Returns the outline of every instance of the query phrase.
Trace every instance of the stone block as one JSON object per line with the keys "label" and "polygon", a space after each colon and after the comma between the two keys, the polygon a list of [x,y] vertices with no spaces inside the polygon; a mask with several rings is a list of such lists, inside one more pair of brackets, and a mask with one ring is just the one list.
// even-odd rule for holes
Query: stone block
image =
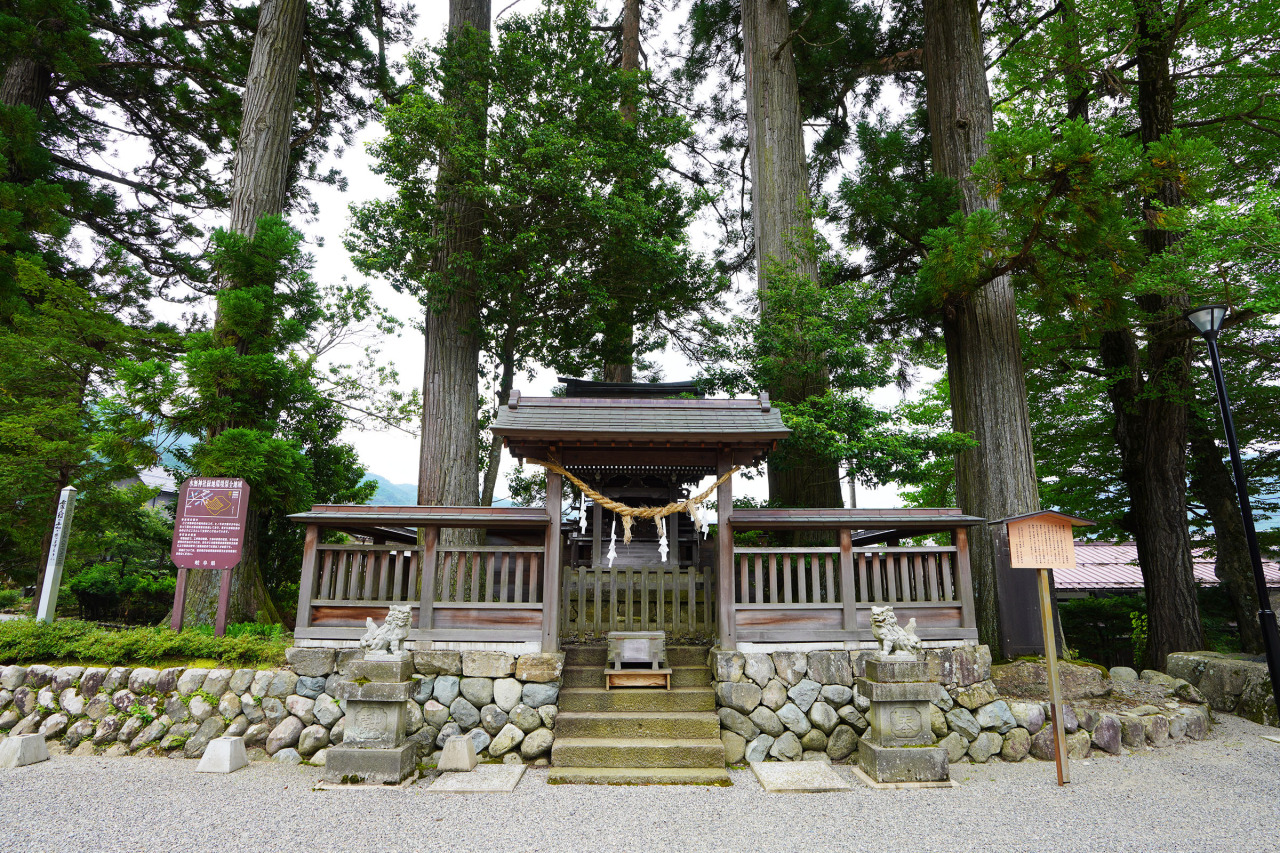
{"label": "stone block", "polygon": [[460,691],[460,680],[457,676],[449,675],[440,675],[436,677],[433,689],[433,699],[447,708],[458,696]]}
{"label": "stone block", "polygon": [[286,650],[286,658],[293,671],[300,676],[319,677],[326,676],[336,670],[336,653],[334,649],[292,647]]}
{"label": "stone block", "polygon": [[326,679],[321,677],[305,676],[300,676],[295,686],[296,694],[310,699],[314,699],[324,693],[326,683]]}
{"label": "stone block", "polygon": [[769,751],[769,755],[782,761],[798,761],[802,758],[803,748],[800,740],[795,733],[788,731],[775,740]]}
{"label": "stone block", "polygon": [[217,668],[209,671],[202,688],[207,693],[214,696],[219,696],[228,691],[234,671],[226,668]]}
{"label": "stone block", "polygon": [[1109,668],[1109,676],[1113,682],[1121,683],[1128,682],[1133,682],[1138,680],[1138,673],[1132,668],[1124,666],[1117,666]]}
{"label": "stone block", "polygon": [[463,672],[461,652],[440,650],[438,651],[414,651],[412,655],[415,669],[422,675],[441,675],[460,676]]}
{"label": "stone block", "polygon": [[[79,689],[81,694],[87,700],[91,699],[97,695],[108,672],[108,668],[98,667],[88,667],[81,677]],[[182,668],[177,668],[180,675]]]}
{"label": "stone block", "polygon": [[776,652],[771,655],[778,678],[788,686],[792,686],[796,684],[805,676],[808,666],[807,654],[803,652]]}
{"label": "stone block", "polygon": [[802,748],[805,753],[814,752],[822,752],[825,756],[825,750],[827,746],[828,740],[827,734],[817,728],[813,728],[801,738],[801,744]]}
{"label": "stone block", "polygon": [[786,728],[801,737],[811,731],[812,725],[805,714],[795,705],[789,702],[777,711],[777,716]]}
{"label": "stone block", "polygon": [[872,702],[914,702],[923,701],[931,703],[936,696],[937,685],[927,682],[885,683],[877,682],[864,678],[858,680],[858,693]]}
{"label": "stone block", "polygon": [[228,690],[239,695],[246,693],[250,688],[254,679],[257,674],[257,670],[245,668],[235,670],[229,683]]}
{"label": "stone block", "polygon": [[940,747],[888,748],[863,740],[858,748],[858,765],[872,779],[881,783],[924,782],[936,782],[949,780],[948,750]]}
{"label": "stone block", "polygon": [[825,734],[830,734],[840,720],[834,708],[824,702],[818,701],[813,704],[809,710],[808,715],[809,719],[817,729],[821,730]]}
{"label": "stone block", "polygon": [[976,710],[982,706],[995,701],[999,698],[995,685],[991,680],[979,682],[957,689],[954,696],[956,702],[971,711]]}
{"label": "stone block", "polygon": [[1086,731],[1081,730],[1066,736],[1068,759],[1077,760],[1087,758],[1090,752],[1091,744],[1090,733]]}
{"label": "stone block", "polygon": [[710,662],[713,680],[717,682],[737,683],[743,681],[745,668],[745,658],[743,654],[735,651],[723,651],[715,650],[710,653]]}
{"label": "stone block", "polygon": [[979,708],[975,715],[975,720],[984,729],[992,729],[1002,735],[1016,727],[1017,723],[1008,704],[1003,700],[997,700]]}
{"label": "stone block", "polygon": [[558,715],[558,707],[555,705],[542,705],[537,710],[544,726],[549,729],[553,729]]}
{"label": "stone block", "polygon": [[772,747],[775,742],[775,738],[769,735],[762,733],[748,744],[744,756],[744,760],[748,763],[752,763],[766,760]]}
{"label": "stone block", "polygon": [[26,668],[16,665],[7,665],[0,672],[0,687],[10,691],[15,691],[25,683],[26,677]]}
{"label": "stone block", "polygon": [[1122,745],[1122,726],[1118,717],[1111,714],[1102,714],[1091,732],[1091,740],[1093,745],[1107,753],[1114,755],[1120,754]]}
{"label": "stone block", "polygon": [[409,700],[413,689],[413,683],[405,680],[396,682],[381,682],[371,681],[364,683],[352,681],[341,681],[336,685],[335,698],[339,700],[366,702],[395,702],[402,703]]}
{"label": "stone block", "polygon": [[[1048,698],[1047,667],[1043,662],[1022,660],[994,667],[991,676],[999,693],[1010,696]],[[1110,693],[1112,683],[1104,670],[1096,666],[1059,662],[1059,672],[1063,698],[1067,701],[1102,697]]]}
{"label": "stone block", "polygon": [[975,646],[963,646],[952,649],[952,665],[951,678],[945,683],[953,683],[958,687],[964,687],[990,679],[992,675],[992,661],[990,648],[984,644]]}
{"label": "stone block", "polygon": [[725,749],[725,761],[728,766],[742,763],[744,759],[747,741],[740,735],[733,731],[723,730],[720,736]]}
{"label": "stone block", "polygon": [[450,715],[465,731],[480,725],[480,717],[479,710],[463,697],[459,696],[449,706]]}
{"label": "stone block", "polygon": [[443,772],[468,772],[474,769],[477,764],[477,757],[471,738],[464,736],[454,736],[447,739],[443,752],[439,760],[438,769]]}
{"label": "stone block", "polygon": [[820,694],[821,684],[808,678],[803,678],[788,690],[788,697],[800,710],[807,713]]}
{"label": "stone block", "polygon": [[497,678],[508,677],[514,675],[516,662],[514,656],[503,652],[491,651],[468,651],[462,653],[462,675],[470,677]]}
{"label": "stone block", "polygon": [[197,767],[195,772],[228,774],[247,766],[248,762],[244,739],[240,737],[219,737],[210,741]]}
{"label": "stone block", "polygon": [[296,746],[305,727],[302,721],[295,717],[289,716],[272,730],[266,741],[265,748],[270,756],[281,750],[287,748],[292,748]]}
{"label": "stone block", "polygon": [[939,742],[939,747],[946,751],[949,763],[952,764],[959,762],[967,755],[970,744],[970,741],[956,732],[952,732]]}
{"label": "stone block", "polygon": [[[131,669],[126,667],[110,667],[105,675],[100,689],[104,692],[111,694],[127,686]],[[30,670],[27,681],[30,686],[35,686]]]}
{"label": "stone block", "polygon": [[748,717],[731,708],[723,707],[718,710],[721,728],[739,734],[746,742],[753,739],[762,731]]}
{"label": "stone block", "polygon": [[1154,714],[1141,717],[1143,727],[1146,740],[1152,747],[1161,748],[1169,745],[1169,719],[1161,714]]}
{"label": "stone block", "polygon": [[494,696],[493,679],[485,677],[463,677],[460,682],[460,691],[463,697],[473,705],[479,708],[492,703]]}
{"label": "stone block", "polygon": [[1003,746],[1003,739],[1000,735],[990,731],[983,731],[970,745],[968,753],[975,763],[984,764],[993,756],[999,754]]}
{"label": "stone block", "polygon": [[874,657],[867,660],[865,666],[865,677],[868,681],[886,683],[928,682],[925,662],[912,656],[891,655],[886,657]]}
{"label": "stone block", "polygon": [[202,722],[195,733],[189,737],[183,746],[185,758],[201,758],[209,742],[210,742],[224,733],[226,725],[220,717],[212,717]]}
{"label": "stone block", "polygon": [[525,732],[509,722],[490,743],[488,747],[490,754],[495,757],[499,757],[515,749],[525,737]]}
{"label": "stone block", "polygon": [[844,651],[826,651],[824,652],[810,652],[808,656],[806,674],[808,678],[822,685],[841,685],[847,687],[851,687],[853,683],[853,673],[848,653]]}
{"label": "stone block", "polygon": [[298,676],[290,671],[281,670],[273,673],[265,695],[275,698],[283,699],[294,692]]}
{"label": "stone block", "polygon": [[821,691],[821,697],[834,708],[838,708],[850,703],[853,695],[853,690],[849,687],[837,684],[831,684],[829,685],[824,685]]}
{"label": "stone block", "polygon": [[527,761],[532,761],[549,754],[554,742],[554,735],[548,728],[539,728],[526,734],[520,745],[520,756]]}
{"label": "stone block", "polygon": [[397,660],[371,660],[367,659],[352,661],[349,666],[348,671],[349,678],[355,682],[365,681],[373,683],[394,683],[409,682],[414,670],[414,666],[410,657]]}
{"label": "stone block", "polygon": [[0,740],[0,769],[10,769],[49,760],[49,752],[43,736],[38,734],[26,734],[24,735],[10,736]]}
{"label": "stone block", "polygon": [[56,693],[60,693],[70,688],[77,684],[84,671],[84,667],[76,666],[65,666],[56,670],[51,684],[52,688]]}
{"label": "stone block", "polygon": [[1004,741],[999,755],[1004,761],[1015,762],[1020,761],[1026,758],[1030,751],[1031,737],[1027,730],[1019,727],[1011,730],[1004,736]]}
{"label": "stone block", "polygon": [[755,727],[775,738],[779,736],[785,731],[785,727],[776,713],[765,705],[761,705],[751,712],[748,718]]}
{"label": "stone block", "polygon": [[1031,735],[1035,735],[1045,725],[1045,714],[1042,706],[1038,703],[1015,702],[1010,704],[1010,709],[1018,726],[1026,729]]}
{"label": "stone block", "polygon": [[744,657],[744,676],[756,684],[764,689],[775,676],[776,672],[772,658],[768,654],[760,653],[746,653]]}
{"label": "stone block", "polygon": [[405,700],[397,702],[371,702],[354,700],[348,702],[344,719],[345,723],[342,743],[343,747],[388,749],[400,746],[403,741],[405,726]]}
{"label": "stone block", "polygon": [[532,708],[539,708],[545,705],[557,703],[559,696],[559,685],[554,683],[525,683],[522,689],[522,703]]}
{"label": "stone block", "polygon": [[931,724],[931,703],[924,701],[910,702],[873,702],[867,716],[869,724],[867,738],[884,747],[898,747],[926,745],[935,742]]}
{"label": "stone block", "polygon": [[516,662],[515,676],[519,681],[528,682],[546,683],[560,680],[564,663],[564,653],[539,653],[522,655]]}
{"label": "stone block", "polygon": [[782,707],[787,701],[787,690],[782,681],[775,678],[769,681],[762,691],[760,699],[761,704],[775,711]]}
{"label": "stone block", "polygon": [[415,744],[407,743],[391,749],[367,749],[349,748],[345,743],[341,746],[331,747],[327,750],[323,780],[333,784],[398,784],[406,779],[415,771]]}
{"label": "stone block", "polygon": [[842,761],[852,755],[857,748],[858,738],[854,729],[847,725],[842,724],[837,726],[831,733],[827,742],[826,754],[832,761]]}
{"label": "stone block", "polygon": [[328,730],[319,724],[305,727],[300,734],[296,748],[301,756],[309,758],[329,745],[330,739]]}
{"label": "stone block", "polygon": [[504,678],[493,681],[493,701],[503,712],[510,712],[520,702],[523,686],[520,681],[513,678]]}
{"label": "stone block", "polygon": [[416,674],[412,677],[413,691],[411,695],[411,700],[419,705],[423,705],[432,698],[434,689],[435,676],[421,676]]}

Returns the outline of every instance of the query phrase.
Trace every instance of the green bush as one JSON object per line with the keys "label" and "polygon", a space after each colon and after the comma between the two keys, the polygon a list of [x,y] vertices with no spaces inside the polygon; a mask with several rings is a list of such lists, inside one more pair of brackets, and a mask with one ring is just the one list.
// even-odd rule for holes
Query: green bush
{"label": "green bush", "polygon": [[213,637],[212,631],[190,630],[177,633],[167,628],[150,627],[113,630],[79,620],[63,619],[50,624],[24,619],[0,622],[0,663],[25,663],[71,661],[83,664],[129,665],[152,664],[167,660],[207,659],[230,665],[277,666],[285,663],[284,651],[292,642],[290,635],[260,636],[246,630],[237,636]]}
{"label": "green bush", "polygon": [[17,606],[23,599],[21,591],[17,589],[4,589],[0,588],[0,609],[12,608]]}
{"label": "green bush", "polygon": [[146,573],[126,573],[118,562],[92,564],[79,571],[67,581],[66,587],[76,598],[82,617],[93,620],[116,619],[135,624],[153,623],[162,619],[169,612],[172,605],[176,580],[170,575],[158,576]]}

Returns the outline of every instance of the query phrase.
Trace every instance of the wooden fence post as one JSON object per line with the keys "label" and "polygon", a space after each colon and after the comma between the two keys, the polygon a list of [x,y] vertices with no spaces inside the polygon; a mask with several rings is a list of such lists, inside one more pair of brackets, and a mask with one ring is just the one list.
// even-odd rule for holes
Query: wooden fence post
{"label": "wooden fence post", "polygon": [[976,629],[976,615],[966,528],[960,527],[955,529],[956,559],[956,582],[959,586],[960,598],[962,606],[962,627]]}
{"label": "wooden fence post", "polygon": [[547,471],[546,506],[549,517],[544,548],[546,570],[544,576],[543,625],[542,652],[554,652],[559,650],[559,614],[561,591],[561,519],[562,475],[556,472]]}
{"label": "wooden fence post", "polygon": [[846,526],[839,530],[840,588],[843,607],[843,629],[847,632],[854,632],[858,630],[856,586],[852,545],[852,530]]}
{"label": "wooden fence post", "polygon": [[435,526],[422,527],[420,566],[421,590],[418,625],[419,631],[430,631],[433,627],[433,611],[436,592],[437,558],[437,548],[439,537],[439,528]]}
{"label": "wooden fence post", "polygon": [[[721,649],[730,651],[736,650],[735,595],[733,564],[734,560],[731,518],[732,512],[732,479],[728,478],[717,490],[717,579],[716,587],[717,603],[717,631]],[[728,451],[720,450],[717,467],[717,477],[722,476],[732,469],[732,459]]]}
{"label": "wooden fence post", "polygon": [[310,627],[311,622],[311,601],[313,597],[315,580],[318,544],[318,525],[310,524],[306,529],[302,558],[298,606],[295,629]]}

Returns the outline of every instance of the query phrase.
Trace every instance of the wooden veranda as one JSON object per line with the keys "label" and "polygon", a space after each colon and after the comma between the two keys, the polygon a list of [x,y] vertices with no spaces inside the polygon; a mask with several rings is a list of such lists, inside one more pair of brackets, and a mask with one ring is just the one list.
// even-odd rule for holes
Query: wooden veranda
{"label": "wooden veranda", "polygon": [[[302,645],[355,645],[369,616],[380,621],[392,604],[412,607],[411,644],[519,643],[555,651],[563,639],[585,640],[612,630],[663,630],[678,639],[712,639],[729,650],[743,643],[779,645],[870,643],[870,606],[892,605],[902,622],[915,617],[922,639],[945,643],[975,642],[977,637],[965,531],[981,520],[952,509],[732,509],[731,477],[714,494],[720,512],[714,535],[703,540],[688,516],[671,516],[667,557],[661,560],[655,523],[637,520],[629,546],[618,535],[612,560],[606,554],[613,513],[583,500],[572,524],[565,523],[560,473],[547,471],[547,506],[528,508],[318,506],[291,517],[306,527],[295,638]],[[599,492],[631,506],[664,504],[694,495],[698,481],[760,462],[788,431],[764,394],[753,400],[635,398],[623,387],[579,382],[575,398],[523,398],[515,391],[491,429],[518,459],[555,461]],[[480,545],[443,546],[442,530],[481,530]],[[952,544],[920,546],[900,542],[929,534],[948,534]],[[734,545],[734,535],[756,530],[757,545]],[[328,542],[333,533],[348,534],[345,543]]]}

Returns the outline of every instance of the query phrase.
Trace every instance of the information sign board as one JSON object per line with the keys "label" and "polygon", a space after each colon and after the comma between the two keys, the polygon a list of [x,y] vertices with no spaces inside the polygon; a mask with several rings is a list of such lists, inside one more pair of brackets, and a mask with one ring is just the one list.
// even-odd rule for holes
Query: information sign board
{"label": "information sign board", "polygon": [[224,477],[191,477],[183,483],[179,492],[171,556],[174,563],[178,568],[231,570],[241,559],[250,490],[243,479]]}
{"label": "information sign board", "polygon": [[1072,521],[1067,517],[1044,514],[1039,516],[1009,522],[1007,526],[1009,540],[1011,568],[1019,569],[1070,569],[1075,567]]}

